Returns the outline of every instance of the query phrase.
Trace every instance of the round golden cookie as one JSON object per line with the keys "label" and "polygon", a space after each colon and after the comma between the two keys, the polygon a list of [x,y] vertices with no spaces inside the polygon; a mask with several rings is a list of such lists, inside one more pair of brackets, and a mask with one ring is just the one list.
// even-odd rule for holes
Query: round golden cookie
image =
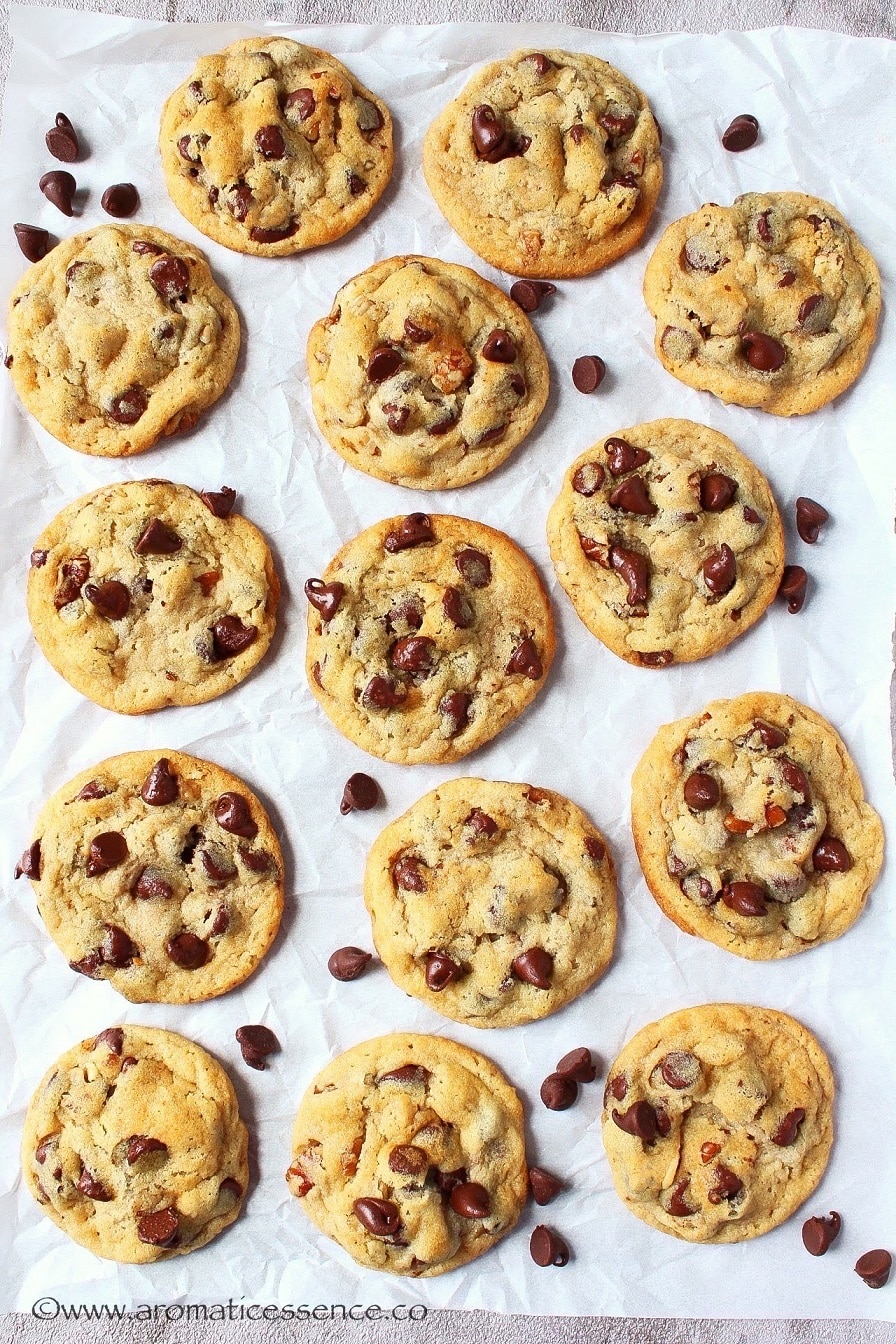
{"label": "round golden cookie", "polygon": [[524,784],[465,778],[448,781],[422,798],[381,832],[368,857],[363,888],[378,954],[397,985],[447,1017],[479,1027],[511,1026],[545,1017],[578,996],[604,973],[612,956],[617,922],[615,870],[603,838],[578,807],[558,793]]}
{"label": "round golden cookie", "polygon": [[815,1037],[797,1020],[781,1012],[748,1005],[714,1003],[677,1011],[639,1030],[609,1068],[601,1130],[617,1193],[633,1214],[657,1229],[691,1242],[741,1242],[764,1233],[787,1220],[814,1191],[827,1165],[832,1144],[834,1081],[828,1059]]}
{"label": "round golden cookie", "polygon": [[254,37],[233,43],[220,52],[200,58],[190,78],[169,97],[162,112],[159,145],[168,193],[181,213],[205,235],[234,250],[259,256],[283,256],[330,242],[344,235],[365,217],[386,189],[393,168],[392,121],[386,105],[365,87],[333,55],[283,37]]}
{"label": "round golden cookie", "polygon": [[549,601],[531,560],[508,536],[483,524],[454,516],[416,513],[375,524],[344,545],[319,579],[309,579],[304,588],[310,602],[306,665],[310,688],[335,726],[354,743],[381,759],[406,764],[456,761],[488,741],[525,709],[544,684],[555,650],[554,626]]}
{"label": "round golden cookie", "polygon": [[519,51],[481,68],[431,125],[424,140],[423,163],[427,183],[442,213],[468,246],[489,263],[517,275],[555,278],[585,275],[609,264],[636,246],[647,227],[663,181],[659,129],[643,93],[623,74],[599,58],[584,53]]}
{"label": "round golden cookie", "polygon": [[216,283],[201,250],[155,227],[117,223],[103,225],[64,240],[26,271],[14,289],[9,304],[7,367],[24,406],[50,434],[81,453],[109,457],[131,456],[152,447],[160,437],[192,429],[202,413],[220,397],[232,378],[240,346],[240,324],[236,309]]}
{"label": "round golden cookie", "polygon": [[710,703],[704,712],[661,727],[637,766],[632,778],[632,825],[638,857],[648,885],[659,906],[681,928],[747,959],[768,960],[793,955],[842,935],[858,917],[882,866],[884,839],[879,816],[865,801],[860,778],[841,738],[823,717],[786,695],[758,692]]}
{"label": "round golden cookie", "polygon": [[725,435],[688,420],[664,419],[623,429],[599,441],[572,463],[548,518],[548,538],[557,575],[585,626],[618,656],[637,666],[658,667],[700,659],[721,649],[753,625],[776,596],[784,568],[785,546],[782,522],[767,480]]}
{"label": "round golden cookie", "polygon": [[279,585],[268,546],[257,527],[232,512],[234,491],[203,492],[162,480],[122,482],[87,494],[63,509],[38,538],[31,553],[27,599],[32,631],[49,662],[75,689],[103,707],[127,714],[143,713],[169,705],[193,705],[209,701],[242,681],[263,657],[274,634]]}
{"label": "round golden cookie", "polygon": [[365,1267],[415,1277],[430,1277],[453,1270],[487,1251],[515,1225],[528,1194],[522,1107],[516,1092],[494,1065],[478,1053],[445,1038],[413,1034],[392,1034],[359,1044],[331,1061],[312,1081],[301,1102],[293,1132],[293,1161],[285,1179],[315,1225]]}
{"label": "round golden cookie", "polygon": [[22,1165],[27,1187],[46,1215],[73,1240],[99,1256],[123,1263],[146,1264],[188,1253],[208,1243],[238,1217],[248,1180],[247,1131],[239,1116],[237,1098],[227,1073],[205,1050],[177,1033],[155,1028],[127,1025],[108,1029],[65,1052],[46,1073],[29,1104],[22,1141]]}
{"label": "round golden cookie", "polygon": [[279,843],[261,803],[239,778],[215,764],[179,752],[136,751],[104,760],[68,782],[45,805],[34,827],[34,837],[17,870],[32,879],[39,910],[48,931],[74,971],[109,983],[130,1001],[184,1003],[216,997],[241,983],[255,970],[276,936],[283,908],[282,856]]}
{"label": "round golden cookie", "polygon": [[840,213],[827,202],[795,191],[742,194],[728,207],[710,204],[668,226],[651,257],[644,276],[644,298],[656,321],[655,350],[665,368],[686,385],[713,393],[724,402],[760,408],[780,416],[810,413],[834,399],[857,379],[874,342],[881,305],[881,285],[877,264]]}
{"label": "round golden cookie", "polygon": [[419,256],[402,256],[379,262],[353,279],[337,293],[331,313],[313,326],[306,349],[314,415],[325,438],[347,462],[375,477],[417,489],[448,489],[480,479],[502,463],[535,425],[547,400],[550,370],[540,343],[524,312],[498,288],[466,267]]}

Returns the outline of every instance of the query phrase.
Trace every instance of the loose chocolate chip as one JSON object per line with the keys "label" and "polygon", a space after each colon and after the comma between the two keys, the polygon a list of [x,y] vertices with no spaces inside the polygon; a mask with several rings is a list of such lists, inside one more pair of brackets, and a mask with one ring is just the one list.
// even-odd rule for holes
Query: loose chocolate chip
{"label": "loose chocolate chip", "polygon": [[795,508],[797,530],[801,539],[808,544],[813,544],[817,541],[821,526],[828,521],[830,515],[824,507],[808,497],[798,497]]}
{"label": "loose chocolate chip", "polygon": [[646,451],[631,444],[620,437],[612,436],[605,441],[604,447],[608,462],[608,468],[612,475],[617,476],[624,475],[643,465],[650,460],[651,454]]}
{"label": "loose chocolate chip", "polygon": [[101,1043],[109,1050],[112,1055],[120,1056],[123,1048],[123,1029],[119,1027],[111,1027],[98,1034],[94,1040],[93,1049],[97,1049]]}
{"label": "loose chocolate chip", "polygon": [[570,1108],[578,1098],[578,1082],[573,1078],[564,1076],[557,1072],[553,1072],[546,1077],[541,1085],[539,1095],[546,1108],[550,1110],[559,1111]]}
{"label": "loose chocolate chip", "polygon": [[179,790],[177,778],[171,770],[168,757],[162,757],[154,764],[141,787],[141,797],[148,806],[159,806],[171,803],[178,797]]}
{"label": "loose chocolate chip", "polygon": [[491,565],[489,557],[480,551],[470,548],[465,548],[458,553],[455,558],[455,564],[462,577],[473,587],[478,589],[487,587],[491,580]]}
{"label": "loose chocolate chip", "polygon": [[202,491],[199,496],[208,509],[212,512],[214,516],[223,519],[228,517],[235,502],[236,492],[232,487],[222,486],[220,491]]}
{"label": "loose chocolate chip", "polygon": [[47,148],[53,157],[63,162],[73,162],[77,160],[79,152],[79,145],[77,135],[71,122],[64,113],[56,113],[55,125],[46,132],[45,139]]}
{"label": "loose chocolate chip", "polygon": [[124,836],[118,832],[111,831],[94,836],[89,846],[86,870],[88,876],[97,876],[121,864],[128,855],[128,847]]}
{"label": "loose chocolate chip", "polygon": [[553,979],[554,961],[550,953],[538,946],[533,946],[512,960],[512,969],[517,978],[541,990],[549,990]]}
{"label": "loose chocolate chip", "polygon": [[405,517],[396,528],[388,532],[384,540],[384,549],[391,554],[435,540],[431,522],[428,515],[421,513],[414,513]]}
{"label": "loose chocolate chip", "polygon": [[345,592],[345,586],[339,582],[327,583],[318,578],[309,578],[304,585],[305,595],[311,605],[320,613],[323,620],[328,621],[336,614]]}
{"label": "loose chocolate chip", "polygon": [[525,313],[532,313],[539,308],[542,300],[556,293],[556,286],[550,282],[534,280],[520,280],[513,283],[510,289],[510,297]]}
{"label": "loose chocolate chip", "polygon": [[432,992],[441,992],[450,984],[462,978],[464,972],[460,966],[444,953],[432,952],[427,955],[425,971],[425,978],[427,986]]}
{"label": "loose chocolate chip", "polygon": [[614,544],[609,550],[610,567],[619,574],[628,586],[627,602],[630,606],[641,607],[647,603],[649,594],[649,569],[647,559],[639,553]]}
{"label": "loose chocolate chip", "polygon": [[786,358],[786,350],[776,339],[765,333],[754,331],[744,331],[741,336],[741,346],[747,362],[755,369],[762,372],[774,372],[781,368]]}
{"label": "loose chocolate chip", "polygon": [[731,478],[721,473],[710,473],[701,479],[700,486],[700,500],[701,508],[707,512],[718,513],[723,511],[729,507],[733,501],[737,492],[737,482]]}
{"label": "loose chocolate chip", "polygon": [[469,629],[474,624],[474,613],[470,604],[460,589],[455,587],[449,587],[444,592],[442,602],[444,614],[456,628]]}
{"label": "loose chocolate chip", "polygon": [[719,549],[711,554],[703,563],[702,568],[704,582],[709,592],[715,596],[721,596],[729,592],[735,585],[737,578],[737,566],[733,551],[727,543],[722,543]]}
{"label": "loose chocolate chip", "polygon": [[280,1050],[279,1042],[273,1032],[263,1025],[247,1025],[237,1029],[235,1035],[245,1062],[252,1068],[262,1071],[266,1068],[266,1057]]}
{"label": "loose chocolate chip", "polygon": [[884,1249],[876,1249],[863,1254],[855,1264],[855,1271],[869,1287],[876,1289],[884,1286],[888,1280],[892,1265],[892,1256],[890,1252]]}
{"label": "loose chocolate chip", "polygon": [[781,582],[778,591],[778,596],[787,601],[789,614],[796,614],[801,610],[804,604],[808,585],[808,574],[802,566],[794,565],[787,565],[784,569]]}
{"label": "loose chocolate chip", "polygon": [[743,1188],[743,1182],[728,1168],[719,1162],[714,1169],[714,1184],[708,1193],[709,1202],[714,1205],[718,1205],[724,1200],[729,1200],[739,1193]]}
{"label": "loose chocolate chip", "polygon": [[388,1163],[390,1170],[402,1175],[418,1176],[426,1172],[429,1165],[429,1158],[427,1153],[422,1149],[414,1145],[396,1145],[389,1154]]}
{"label": "loose chocolate chip", "polygon": [[146,866],[140,870],[131,888],[131,894],[138,899],[171,899],[174,894],[173,889],[157,867]]}
{"label": "loose chocolate chip", "polygon": [[457,736],[467,725],[469,721],[469,711],[472,701],[472,697],[469,693],[456,691],[447,693],[440,701],[438,707],[439,714],[452,737]]}
{"label": "loose chocolate chip", "polygon": [[784,1116],[771,1136],[771,1142],[780,1147],[789,1146],[795,1142],[798,1136],[800,1127],[806,1116],[805,1109],[797,1107]]}
{"label": "loose chocolate chip", "polygon": [[280,126],[272,124],[261,127],[257,132],[254,139],[256,148],[265,160],[280,160],[286,156],[286,144]]}
{"label": "loose chocolate chip", "polygon": [[139,954],[138,950],[126,932],[117,926],[110,924],[104,924],[105,933],[101,949],[102,959],[104,963],[119,969],[127,968]]}
{"label": "loose chocolate chip", "polygon": [[142,555],[167,555],[176,553],[182,548],[183,542],[176,532],[169,528],[157,518],[152,518],[145,527],[134,547],[136,553]]}
{"label": "loose chocolate chip", "polygon": [[72,201],[77,187],[76,180],[72,174],[63,170],[52,170],[40,176],[39,185],[40,190],[50,202],[65,215],[69,217],[73,215]]}
{"label": "loose chocolate chip", "polygon": [[375,1236],[384,1237],[390,1236],[397,1232],[401,1224],[400,1211],[393,1202],[380,1198],[368,1197],[354,1200],[353,1211],[365,1230]]}
{"label": "loose chocolate chip", "polygon": [[699,811],[709,810],[718,804],[721,794],[719,784],[713,776],[705,772],[694,771],[685,782],[683,791],[685,801],[692,810]]}
{"label": "loose chocolate chip", "polygon": [[750,881],[737,881],[724,884],[720,898],[726,906],[745,917],[762,917],[767,913],[765,889],[758,884]]}
{"label": "loose chocolate chip", "polygon": [[812,860],[814,870],[821,872],[835,872],[840,873],[849,871],[853,865],[853,861],[849,852],[843,842],[831,836],[825,835],[818,842],[813,851]]}
{"label": "loose chocolate chip", "polygon": [[221,828],[228,832],[249,839],[254,839],[258,832],[258,826],[252,817],[248,801],[243,795],[228,791],[221,795],[216,801],[213,809],[215,820]]}
{"label": "loose chocolate chip", "polygon": [[217,659],[222,660],[239,655],[255,642],[258,632],[256,626],[246,625],[237,617],[232,615],[225,615],[217,620],[212,628],[212,640],[214,653]]}
{"label": "loose chocolate chip", "polygon": [[477,156],[494,162],[493,156],[503,148],[507,139],[507,134],[501,121],[491,106],[483,104],[476,107],[472,116],[472,137]]}
{"label": "loose chocolate chip", "polygon": [[138,422],[147,409],[149,397],[147,391],[139,385],[132,385],[111,400],[108,411],[109,417],[116,423],[124,425],[132,425]]}
{"label": "loose chocolate chip", "polygon": [[98,584],[86,584],[82,593],[100,615],[110,620],[122,619],[127,613],[130,606],[130,592],[126,585],[116,580],[108,580]]}
{"label": "loose chocolate chip", "polygon": [[491,1199],[488,1190],[479,1183],[466,1181],[458,1184],[450,1191],[449,1202],[451,1207],[459,1216],[469,1219],[481,1219],[487,1217],[491,1210]]}
{"label": "loose chocolate chip", "polygon": [[571,481],[572,489],[577,493],[586,497],[592,497],[603,484],[604,476],[604,469],[600,464],[588,462],[581,465],[574,473]]}
{"label": "loose chocolate chip", "polygon": [[482,358],[489,362],[504,363],[512,363],[517,357],[517,348],[512,336],[505,329],[495,328],[490,332],[483,345],[481,351]]}
{"label": "loose chocolate chip", "polygon": [[609,502],[611,507],[641,516],[653,516],[657,511],[657,507],[650,499],[644,480],[639,476],[629,476],[616,485],[610,495]]}
{"label": "loose chocolate chip", "polygon": [[584,842],[586,851],[591,859],[596,862],[602,862],[606,854],[606,847],[603,841],[599,838],[595,836],[586,836]]}
{"label": "loose chocolate chip", "polygon": [[700,1062],[696,1056],[689,1051],[675,1050],[668,1053],[660,1062],[660,1071],[663,1079],[668,1086],[676,1090],[685,1090],[695,1087],[701,1075]]}
{"label": "loose chocolate chip", "polygon": [[134,214],[139,205],[139,195],[136,188],[132,183],[125,182],[112,185],[105,190],[101,199],[101,205],[104,211],[113,217],[120,218],[129,217]]}
{"label": "loose chocolate chip", "polygon": [[50,249],[48,231],[39,227],[17,222],[14,226],[14,231],[20,250],[29,262],[36,262],[42,259]]}
{"label": "loose chocolate chip", "polygon": [[115,1197],[85,1166],[81,1171],[75,1186],[81,1193],[97,1202],[109,1202]]}
{"label": "loose chocolate chip", "polygon": [[359,978],[366,970],[372,959],[372,954],[353,946],[347,946],[336,950],[329,958],[327,965],[331,975],[338,980],[346,982]]}
{"label": "loose chocolate chip", "polygon": [[438,658],[438,652],[434,640],[425,636],[412,635],[400,638],[392,646],[390,652],[390,662],[393,667],[400,671],[425,677],[432,673]]}
{"label": "loose chocolate chip", "polygon": [[532,637],[525,637],[514,651],[505,669],[506,673],[522,675],[533,680],[539,680],[543,675],[543,665]]}
{"label": "loose chocolate chip", "polygon": [[565,1054],[558,1063],[555,1071],[562,1077],[569,1077],[580,1083],[589,1083],[594,1081],[597,1075],[597,1066],[592,1057],[591,1051],[586,1047],[579,1047]]}
{"label": "loose chocolate chip", "polygon": [[613,1122],[625,1132],[637,1137],[650,1146],[655,1142],[659,1132],[658,1117],[656,1109],[645,1100],[634,1102],[625,1112],[619,1112],[614,1108],[611,1113]]}
{"label": "loose chocolate chip", "polygon": [[734,118],[731,123],[721,136],[721,142],[726,150],[734,152],[740,152],[753,146],[757,142],[759,131],[759,125],[757,119],[749,114],[743,114]]}
{"label": "loose chocolate chip", "polygon": [[302,121],[306,120],[313,114],[316,104],[313,91],[309,88],[300,88],[289,93],[284,102],[284,111],[290,111],[295,110]]}
{"label": "loose chocolate chip", "polygon": [[382,344],[374,348],[367,362],[367,375],[371,382],[378,383],[382,382],[393,376],[401,367],[403,363],[403,357],[400,351],[393,346]]}
{"label": "loose chocolate chip", "polygon": [[340,813],[344,816],[354,810],[366,811],[375,807],[380,800],[380,791],[377,782],[371,777],[364,773],[358,772],[351,775],[345,785],[340,806]]}
{"label": "loose chocolate chip", "polygon": [[40,878],[41,860],[41,843],[39,839],[33,842],[24,852],[14,870],[14,878],[18,879],[21,875],[37,882]]}
{"label": "loose chocolate chip", "polygon": [[182,969],[189,970],[195,970],[206,964],[211,953],[207,943],[196,935],[188,931],[181,932],[166,941],[166,952],[169,958]]}
{"label": "loose chocolate chip", "polygon": [[148,274],[149,280],[161,298],[169,302],[177,300],[183,301],[188,297],[190,278],[189,267],[180,257],[162,256],[150,267]]}
{"label": "loose chocolate chip", "polygon": [[386,711],[398,708],[404,704],[407,697],[407,687],[402,683],[394,683],[385,677],[377,675],[368,682],[361,695],[361,705],[368,710]]}
{"label": "loose chocolate chip", "polygon": [[163,1142],[153,1137],[142,1135],[134,1135],[127,1141],[126,1160],[129,1165],[133,1165],[145,1154],[155,1152],[168,1152],[168,1146]]}
{"label": "loose chocolate chip", "polygon": [[811,1217],[802,1226],[802,1240],[807,1251],[814,1256],[820,1256],[826,1253],[841,1230],[842,1224],[841,1216],[835,1211],[831,1211],[828,1217]]}
{"label": "loose chocolate chip", "polygon": [[530,1239],[530,1255],[533,1261],[540,1267],[556,1266],[561,1267],[568,1263],[570,1255],[569,1249],[565,1241],[553,1230],[544,1225],[538,1225],[534,1230]]}
{"label": "loose chocolate chip", "polygon": [[528,1172],[529,1186],[534,1202],[540,1206],[547,1205],[559,1194],[563,1187],[562,1182],[550,1172],[538,1167],[531,1167]]}
{"label": "loose chocolate chip", "polygon": [[142,1242],[159,1247],[170,1247],[176,1243],[179,1229],[179,1220],[177,1211],[171,1207],[153,1212],[139,1215],[137,1219],[137,1235]]}
{"label": "loose chocolate chip", "polygon": [[596,355],[586,355],[578,357],[574,362],[572,369],[572,381],[577,390],[586,394],[594,392],[602,382],[606,372],[606,366],[602,358]]}

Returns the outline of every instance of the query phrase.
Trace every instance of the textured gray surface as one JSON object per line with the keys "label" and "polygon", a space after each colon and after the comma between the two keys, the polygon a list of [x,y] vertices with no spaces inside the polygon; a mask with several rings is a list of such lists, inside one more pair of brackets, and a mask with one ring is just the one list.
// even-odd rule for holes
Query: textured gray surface
{"label": "textured gray surface", "polygon": [[[124,1344],[219,1344],[248,1340],[252,1344],[274,1344],[287,1338],[306,1342],[324,1338],[331,1344],[471,1344],[492,1334],[506,1344],[535,1340],[548,1344],[737,1344],[892,1344],[896,1334],[890,1323],[835,1321],[740,1321],[625,1320],[614,1318],[508,1317],[490,1313],[431,1313],[425,1322],[241,1322],[204,1324],[183,1320],[121,1321],[112,1326],[94,1321],[38,1320],[24,1314],[0,1318],[0,1339],[21,1344],[90,1344],[107,1335]],[[746,30],[783,24],[890,38],[896,37],[896,5],[885,0],[675,0],[619,0],[615,3],[593,3],[585,0],[373,0],[359,6],[351,0],[68,0],[68,7],[173,21],[271,20],[301,23],[364,22],[375,23],[441,22],[449,20],[549,21],[623,32]],[[0,11],[0,77],[4,84],[10,53],[6,3]]]}

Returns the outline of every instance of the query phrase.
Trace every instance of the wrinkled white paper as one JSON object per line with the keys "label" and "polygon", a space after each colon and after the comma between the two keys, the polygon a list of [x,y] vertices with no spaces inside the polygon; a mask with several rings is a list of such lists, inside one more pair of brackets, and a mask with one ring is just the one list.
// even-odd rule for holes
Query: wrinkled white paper
{"label": "wrinkled white paper", "polygon": [[[0,997],[3,1012],[0,1242],[8,1307],[26,1310],[48,1295],[64,1302],[412,1303],[516,1312],[669,1316],[895,1317],[895,1287],[872,1294],[851,1269],[859,1253],[896,1242],[896,1084],[892,1038],[896,928],[890,865],[859,922],[841,941],[778,964],[748,963],[678,931],[653,902],[638,870],[628,824],[630,772],[659,724],[748,689],[786,690],[828,716],[843,734],[884,820],[893,818],[888,698],[895,575],[890,520],[896,474],[893,313],[856,389],[813,416],[784,421],[683,388],[657,364],[640,280],[663,225],[710,199],[726,204],[744,190],[801,189],[834,202],[878,259],[889,296],[896,266],[896,49],[888,42],[785,29],[746,34],[636,38],[540,25],[275,29],[333,51],[390,104],[398,126],[395,181],[368,220],[342,243],[281,261],[242,257],[202,238],[177,212],[165,193],[155,145],[160,105],[201,55],[258,30],[250,26],[170,24],[12,6],[14,48],[0,140],[0,292],[7,294],[25,266],[12,237],[14,221],[43,225],[59,237],[103,221],[98,198],[109,183],[133,179],[142,197],[138,217],[200,245],[242,313],[245,346],[232,388],[192,434],[122,463],[76,455],[38,428],[0,377],[3,542],[0,799],[3,908]],[[355,473],[322,442],[312,418],[303,351],[308,331],[345,280],[391,254],[420,252],[471,265],[506,288],[510,280],[476,259],[446,225],[428,194],[419,162],[425,127],[478,63],[523,46],[581,48],[618,64],[649,96],[663,127],[667,183],[644,245],[605,272],[565,284],[534,318],[552,364],[553,392],[538,430],[496,474],[463,490],[423,496]],[[527,780],[569,794],[607,834],[618,866],[622,929],[611,971],[575,1004],[542,1023],[488,1033],[448,1023],[395,988],[381,965],[355,984],[337,984],[325,970],[328,954],[343,943],[373,947],[359,888],[366,850],[381,827],[446,776]],[[192,750],[242,774],[266,802],[282,835],[287,864],[287,912],[275,948],[249,983],[220,1000],[191,1006],[129,1005],[108,986],[73,976],[42,928],[29,884],[9,880],[42,801],[76,772],[115,752],[146,747]],[[539,1082],[569,1048],[587,1043],[607,1063],[639,1026],[679,1007],[714,1000],[750,1001],[795,1013],[829,1049],[839,1086],[833,1160],[804,1214],[840,1210],[845,1230],[824,1261],[811,1259],[800,1245],[800,1218],[742,1246],[694,1247],[646,1227],[625,1210],[613,1191],[599,1133],[601,1082],[584,1088],[574,1109],[548,1113],[538,1100]],[[556,605],[560,652],[543,693],[524,717],[473,758],[448,769],[379,764],[343,739],[315,704],[303,678],[304,578],[319,573],[340,544],[377,519],[420,509],[464,514],[508,531],[539,564]],[[441,1033],[488,1053],[527,1098],[530,1158],[563,1176],[570,1188],[548,1209],[527,1208],[515,1232],[475,1264],[438,1279],[406,1282],[362,1270],[309,1223],[284,1184],[295,1106],[313,1073],[350,1044],[397,1029]],[[201,488],[236,487],[240,507],[270,538],[285,588],[277,637],[258,673],[213,704],[127,719],[89,704],[51,670],[31,636],[23,604],[27,557],[36,535],[68,500],[106,483],[157,474]],[[690,416],[728,434],[768,474],[787,519],[789,558],[811,571],[812,592],[801,616],[776,606],[735,646],[705,662],[658,672],[627,667],[587,633],[551,574],[544,523],[568,461],[602,435],[658,416]],[[209,1049],[230,1069],[252,1137],[252,1187],[241,1219],[203,1251],[146,1268],[114,1265],[74,1245],[39,1212],[17,1174],[22,1113],[44,1069],[75,1041],[122,1020],[177,1029]],[[67,221],[38,192],[38,177],[51,166],[43,136],[59,109],[70,116],[91,153],[73,171],[89,194],[80,216]],[[262,1074],[243,1066],[233,1032],[246,1021],[269,1024],[284,1047]],[[568,1268],[541,1270],[528,1258],[528,1236],[539,1220],[557,1227],[574,1251]],[[387,803],[372,813],[339,816],[342,781],[359,768],[379,779]],[[792,503],[802,493],[824,502],[833,518],[814,549],[797,541]],[[736,113],[756,114],[763,138],[749,153],[726,154],[718,136]],[[586,399],[571,386],[571,361],[582,352],[602,354],[610,372],[598,392]]]}

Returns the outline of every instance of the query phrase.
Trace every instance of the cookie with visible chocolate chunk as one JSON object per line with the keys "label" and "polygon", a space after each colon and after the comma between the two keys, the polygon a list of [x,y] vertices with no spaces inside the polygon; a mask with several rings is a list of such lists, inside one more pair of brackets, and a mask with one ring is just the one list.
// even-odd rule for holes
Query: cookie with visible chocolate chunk
{"label": "cookie with visible chocolate chunk", "polygon": [[478,1027],[509,1026],[544,1018],[584,992],[604,973],[612,957],[617,922],[615,869],[604,839],[579,808],[560,794],[526,784],[464,778],[448,781],[423,797],[381,832],[368,856],[363,887],[377,951],[396,984],[447,1017]]}
{"label": "cookie with visible chocolate chunk", "polygon": [[427,183],[442,213],[468,246],[488,262],[517,276],[552,278],[586,275],[616,260],[637,245],[647,227],[663,181],[659,128],[645,96],[625,75],[597,57],[583,53],[524,50],[482,67],[430,126],[424,142],[423,163]]}
{"label": "cookie with visible chocolate chunk", "polygon": [[35,637],[51,664],[74,688],[99,705],[126,714],[143,713],[169,705],[194,705],[213,699],[242,681],[263,657],[274,634],[279,585],[269,548],[257,527],[231,511],[235,495],[229,488],[200,494],[187,487],[160,480],[121,482],[85,495],[63,509],[38,538],[32,551],[28,585],[28,611]]}
{"label": "cookie with visible chocolate chunk", "polygon": [[378,478],[417,489],[446,489],[476,481],[502,463],[534,426],[546,403],[549,381],[548,364],[538,338],[522,310],[500,290],[468,268],[420,256],[402,256],[377,263],[344,286],[336,296],[331,313],[312,327],[307,354],[313,411],[324,437],[348,463]]}
{"label": "cookie with visible chocolate chunk", "polygon": [[195,247],[159,229],[142,225],[106,224],[64,240],[25,272],[13,291],[9,305],[7,367],[24,406],[50,434],[81,453],[110,457],[132,456],[153,446],[161,437],[189,430],[226,389],[234,372],[240,345],[240,323],[235,307],[214,280],[204,255]]}
{"label": "cookie with visible chocolate chunk", "polygon": [[874,342],[881,305],[881,284],[877,264],[842,215],[826,201],[794,191],[743,194],[727,207],[710,204],[668,226],[651,257],[644,276],[644,298],[656,321],[655,351],[666,369],[682,382],[733,403],[787,416],[812,412],[841,394],[860,375]]}
{"label": "cookie with visible chocolate chunk", "polygon": [[311,689],[330,719],[352,742],[382,759],[407,764],[456,761],[488,741],[525,709],[542,687],[554,655],[555,639],[550,603],[531,560],[508,536],[483,524],[454,516],[417,513],[374,524],[345,545],[319,578],[309,579],[304,587],[309,606],[306,666]]}
{"label": "cookie with visible chocolate chunk", "polygon": [[387,106],[331,54],[282,37],[254,37],[235,42],[217,53],[200,58],[189,78],[166,100],[161,119],[159,144],[167,188],[175,205],[201,232],[233,250],[260,256],[284,256],[335,240],[359,224],[386,189],[393,167],[392,124]]}
{"label": "cookie with visible chocolate chunk", "polygon": [[49,799],[35,823],[34,838],[18,867],[34,884],[38,908],[49,933],[74,971],[109,983],[130,1001],[185,1003],[215,997],[240,984],[255,970],[277,934],[283,907],[282,857],[279,843],[261,803],[244,782],[221,767],[178,751],[136,751],[110,758],[80,773]]}
{"label": "cookie with visible chocolate chunk", "polygon": [[494,1065],[478,1053],[445,1038],[403,1033],[381,1037],[358,1045],[335,1058],[312,1080],[300,1104],[293,1132],[293,1160],[285,1179],[313,1223],[365,1267],[412,1277],[432,1277],[455,1269],[487,1251],[515,1225],[528,1194],[522,1107],[516,1092]]}
{"label": "cookie with visible chocolate chunk", "polygon": [[72,1239],[98,1256],[123,1263],[147,1264],[188,1253],[208,1243],[239,1216],[248,1180],[247,1131],[239,1115],[237,1098],[227,1073],[205,1050],[175,1032],[130,1024],[111,1027],[65,1052],[47,1072],[33,1096],[26,1117],[22,1142],[22,1164],[26,1186],[45,1214]]}
{"label": "cookie with visible chocolate chunk", "polygon": [[785,548],[782,522],[768,482],[758,468],[723,434],[689,420],[664,419],[616,431],[579,456],[565,474],[562,490],[548,517],[548,538],[557,575],[584,624],[617,655],[638,666],[657,667],[700,659],[721,649],[753,625],[776,596],[784,568]]}
{"label": "cookie with visible chocolate chunk", "polygon": [[603,1140],[617,1193],[632,1213],[657,1229],[691,1242],[733,1243],[761,1235],[787,1220],[813,1192],[825,1171],[832,1145],[834,1082],[828,1059],[815,1037],[800,1022],[784,1013],[749,1005],[713,1003],[677,1011],[639,1030],[609,1068],[602,1119]]}
{"label": "cookie with visible chocolate chunk", "polygon": [[660,907],[681,928],[748,959],[765,960],[793,955],[843,935],[859,915],[882,866],[884,839],[879,816],[865,801],[861,781],[844,743],[825,718],[790,697],[768,691],[712,702],[705,711],[660,728],[634,772],[632,783],[632,826],[639,859],[650,890]]}

